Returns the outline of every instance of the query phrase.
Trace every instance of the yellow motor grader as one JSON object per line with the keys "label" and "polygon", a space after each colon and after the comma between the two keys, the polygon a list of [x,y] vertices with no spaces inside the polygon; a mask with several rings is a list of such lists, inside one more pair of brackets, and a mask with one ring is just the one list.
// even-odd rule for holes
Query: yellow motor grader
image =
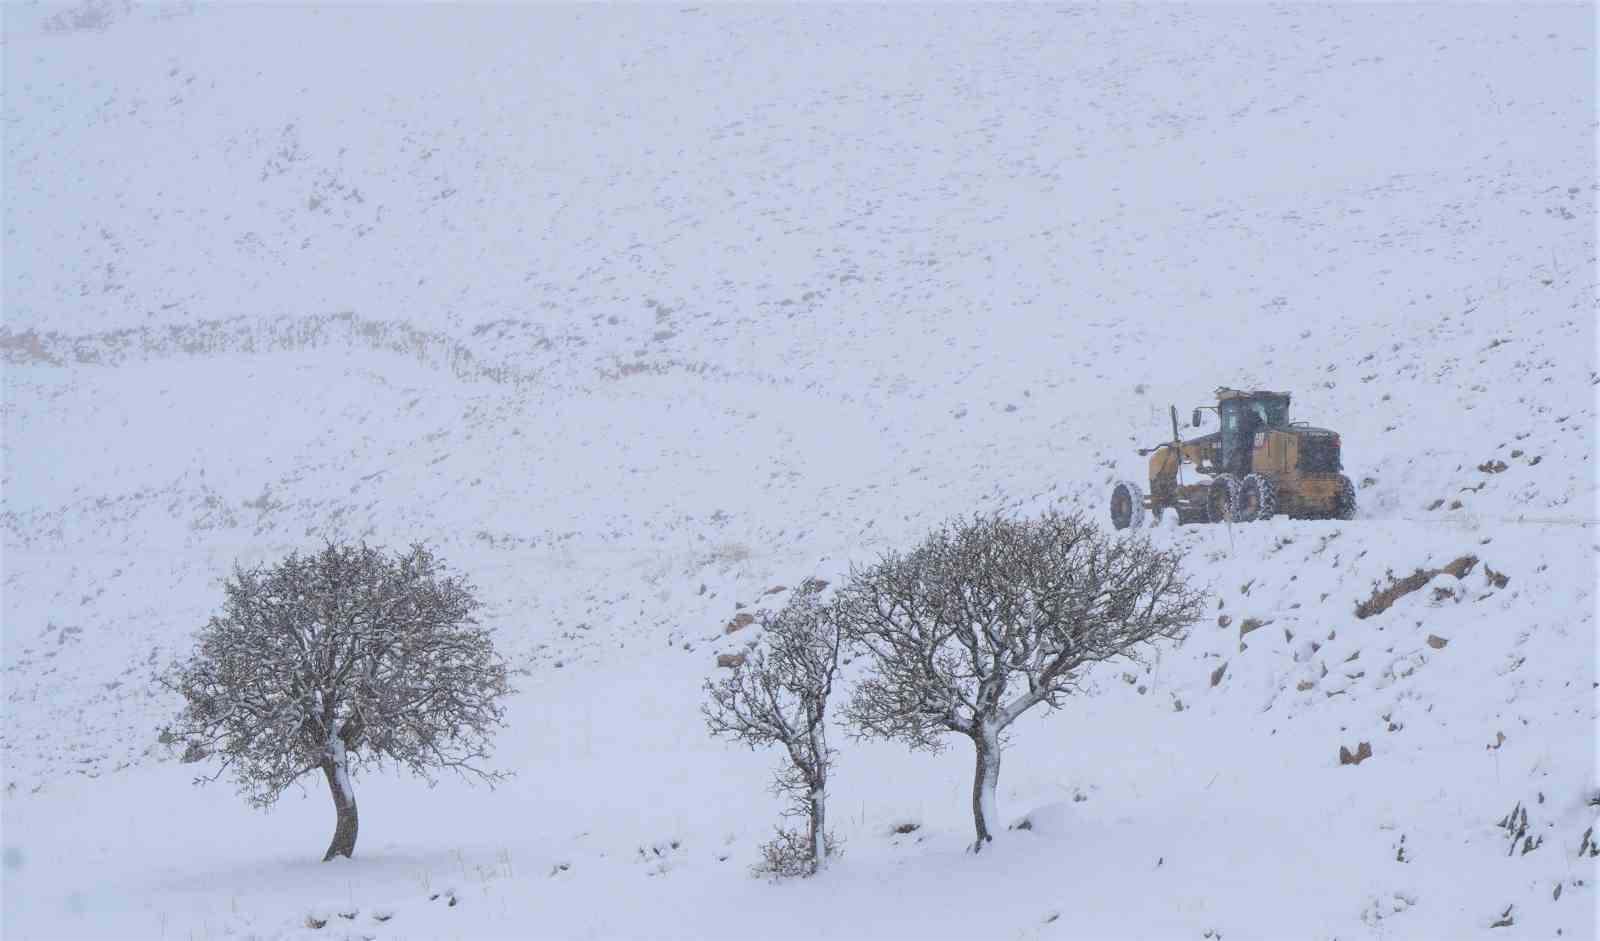
{"label": "yellow motor grader", "polygon": [[[1190,425],[1200,427],[1202,410],[1217,410],[1221,428],[1214,433],[1184,441],[1180,439],[1177,409],[1171,408],[1173,440],[1138,452],[1149,457],[1149,493],[1130,481],[1118,481],[1111,490],[1110,511],[1116,529],[1144,526],[1148,510],[1158,522],[1162,513],[1172,508],[1179,523],[1244,522],[1269,519],[1280,513],[1301,519],[1352,519],[1356,510],[1356,492],[1350,479],[1342,474],[1339,434],[1289,420],[1290,394],[1266,391],[1243,391],[1224,387],[1216,390],[1217,405],[1194,408]],[[1183,465],[1191,465],[1195,474],[1207,479],[1183,480]]]}

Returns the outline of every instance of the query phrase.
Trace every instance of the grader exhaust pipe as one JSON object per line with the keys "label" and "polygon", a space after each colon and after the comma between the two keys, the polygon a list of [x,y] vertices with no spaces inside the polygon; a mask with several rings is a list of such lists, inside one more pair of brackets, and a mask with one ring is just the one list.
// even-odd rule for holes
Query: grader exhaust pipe
{"label": "grader exhaust pipe", "polygon": [[1176,463],[1175,468],[1177,483],[1181,486],[1182,482],[1181,475],[1182,456],[1181,443],[1181,437],[1179,429],[1178,416],[1175,405],[1169,406],[1173,435],[1173,452]]}

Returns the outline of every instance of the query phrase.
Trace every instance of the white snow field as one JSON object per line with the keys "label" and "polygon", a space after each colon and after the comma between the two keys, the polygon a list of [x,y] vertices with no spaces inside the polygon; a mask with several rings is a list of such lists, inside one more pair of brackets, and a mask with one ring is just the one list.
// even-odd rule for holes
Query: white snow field
{"label": "white snow field", "polygon": [[[1583,837],[1597,823],[1596,558],[1595,10],[1589,5],[833,5],[145,4],[88,0],[76,6],[3,5],[3,934],[5,938],[617,938],[1280,939],[1596,937],[1598,866]],[[776,884],[749,875],[782,805],[765,789],[778,756],[709,739],[698,710],[716,658],[756,639],[722,631],[739,606],[777,606],[808,575],[835,580],[958,513],[1081,509],[1104,521],[1110,484],[1145,474],[1136,450],[1170,435],[1167,406],[1207,405],[1218,385],[1292,391],[1295,417],[1338,430],[1361,503],[1356,520],[1151,528],[1157,544],[1182,547],[1218,609],[1147,663],[1104,665],[1086,695],[1015,725],[999,785],[1001,823],[1032,822],[971,856],[970,746],[931,756],[832,734],[840,749],[829,814],[846,854],[818,878]],[[515,777],[495,789],[366,773],[355,780],[363,824],[354,859],[321,864],[334,810],[319,778],[260,812],[156,742],[181,703],[151,682],[219,606],[232,563],[270,561],[330,537],[430,544],[478,585],[518,687],[494,760]],[[1476,557],[1366,620],[1354,608],[1390,579]],[[1520,803],[1528,830],[1517,844],[1499,823]]]}

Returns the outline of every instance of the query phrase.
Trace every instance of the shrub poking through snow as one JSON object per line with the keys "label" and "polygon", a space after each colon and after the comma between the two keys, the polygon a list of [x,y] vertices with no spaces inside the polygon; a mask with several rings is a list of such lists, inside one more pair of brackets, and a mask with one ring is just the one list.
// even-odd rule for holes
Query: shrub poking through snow
{"label": "shrub poking through snow", "polygon": [[1543,844],[1543,835],[1534,836],[1529,834],[1530,827],[1526,808],[1519,800],[1510,813],[1497,822],[1498,827],[1506,831],[1509,837],[1508,857],[1519,852],[1524,856]]}
{"label": "shrub poking through snow", "polygon": [[433,769],[448,769],[493,783],[503,775],[478,766],[487,757],[489,733],[503,722],[501,700],[510,690],[506,665],[473,615],[479,604],[470,583],[447,572],[430,550],[420,544],[394,556],[365,545],[330,544],[315,555],[292,554],[272,567],[237,568],[226,583],[223,610],[198,633],[198,648],[188,663],[174,663],[159,681],[187,701],[167,736],[189,761],[215,757],[223,762],[215,773],[196,782],[212,781],[230,769],[242,795],[258,807],[270,806],[289,785],[311,771],[323,771],[336,807],[336,830],[323,860],[353,855],[359,821],[350,777],[362,766],[387,760],[427,778]]}
{"label": "shrub poking through snow", "polygon": [[753,748],[781,744],[786,756],[774,778],[773,789],[791,800],[786,816],[805,816],[809,827],[806,834],[780,829],[775,839],[762,847],[763,858],[756,872],[780,877],[815,874],[835,852],[835,840],[826,830],[826,783],[835,752],[826,743],[826,712],[840,660],[842,634],[835,607],[820,601],[821,587],[808,580],[778,612],[763,612],[759,621],[764,630],[761,644],[727,676],[706,686],[708,701],[702,708],[711,734],[730,737]]}
{"label": "shrub poking through snow", "polygon": [[918,749],[939,750],[949,732],[972,740],[976,761],[972,800],[977,852],[990,842],[997,821],[995,800],[1004,732],[1021,714],[1042,703],[1053,709],[1079,688],[1079,672],[1092,663],[1136,656],[1143,646],[1177,634],[1203,615],[1204,594],[1188,585],[1180,568],[1181,552],[1157,550],[1146,539],[1109,536],[1083,516],[1052,513],[1029,519],[982,516],[945,523],[909,553],[887,555],[873,567],[855,571],[837,601],[848,636],[868,651],[872,670],[857,688],[847,710],[851,724],[858,735],[900,740]]}
{"label": "shrub poking through snow", "polygon": [[1593,842],[1593,834],[1594,828],[1593,825],[1586,829],[1582,836],[1578,853],[1579,858],[1587,856],[1592,858],[1600,855],[1600,844]]}
{"label": "shrub poking through snow", "polygon": [[838,855],[839,850],[832,832],[823,833],[823,854],[819,856],[812,843],[810,834],[798,830],[780,827],[776,830],[774,838],[761,846],[761,858],[752,870],[755,875],[780,879],[784,878],[805,877],[815,874],[821,867],[822,861]]}

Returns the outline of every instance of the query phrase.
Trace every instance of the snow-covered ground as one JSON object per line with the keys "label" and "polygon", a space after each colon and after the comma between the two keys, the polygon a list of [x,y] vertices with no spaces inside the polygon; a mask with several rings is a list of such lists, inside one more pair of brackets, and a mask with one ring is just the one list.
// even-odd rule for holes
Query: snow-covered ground
{"label": "snow-covered ground", "polygon": [[[136,5],[92,0],[3,6],[3,885],[5,938],[1192,938],[1595,937],[1597,861],[1578,852],[1596,817],[1596,367],[1594,9],[1580,5],[877,6]],[[754,632],[722,633],[738,605],[777,605],[807,575],[834,579],[955,513],[1104,507],[1110,482],[1144,473],[1135,452],[1222,384],[1292,390],[1296,417],[1339,430],[1362,504],[1357,520],[1153,529],[1157,543],[1182,546],[1220,609],[1148,665],[1107,665],[1090,695],[1017,724],[1000,783],[1001,817],[1032,824],[969,856],[971,755],[961,741],[937,757],[844,740],[830,810],[846,856],[821,878],[776,886],[747,875],[781,805],[765,788],[775,757],[708,739],[698,709],[703,681]],[[269,561],[330,536],[430,543],[478,584],[519,686],[495,758],[517,776],[494,790],[371,775],[356,779],[363,827],[354,860],[318,863],[334,814],[319,780],[259,813],[155,742],[179,703],[150,682],[214,610],[232,562]],[[1372,619],[1353,613],[1377,585],[1472,554],[1466,578],[1443,574]],[[1520,802],[1538,847],[1524,854],[1498,824]],[[1362,741],[1373,757],[1341,767],[1337,751]]]}

